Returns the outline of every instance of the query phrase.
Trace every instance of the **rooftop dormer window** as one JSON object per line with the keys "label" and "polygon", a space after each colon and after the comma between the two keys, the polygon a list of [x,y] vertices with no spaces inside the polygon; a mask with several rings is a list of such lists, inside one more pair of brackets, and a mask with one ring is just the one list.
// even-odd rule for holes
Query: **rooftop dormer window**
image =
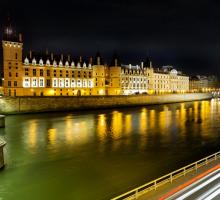
{"label": "rooftop dormer window", "polygon": [[37,59],[33,58],[32,63],[32,65],[36,65],[36,60]]}
{"label": "rooftop dormer window", "polygon": [[50,61],[51,60],[47,59],[46,64],[48,66],[50,66]]}
{"label": "rooftop dormer window", "polygon": [[54,59],[53,64],[54,65],[52,66],[57,67],[57,63]]}
{"label": "rooftop dormer window", "polygon": [[39,64],[41,66],[43,66],[43,61],[44,60],[40,59]]}
{"label": "rooftop dormer window", "polygon": [[83,68],[86,68],[86,63],[84,62],[83,64]]}
{"label": "rooftop dormer window", "polygon": [[73,61],[71,64],[71,67],[75,67],[75,63]]}
{"label": "rooftop dormer window", "polygon": [[66,68],[67,67],[69,67],[69,62],[67,60],[65,63]]}
{"label": "rooftop dormer window", "polygon": [[29,65],[29,59],[26,57],[24,61],[25,66],[26,65]]}
{"label": "rooftop dormer window", "polygon": [[78,61],[77,68],[80,68],[81,66],[79,62]]}
{"label": "rooftop dormer window", "polygon": [[59,66],[62,67],[63,67],[63,63],[60,59]]}
{"label": "rooftop dormer window", "polygon": [[92,67],[91,63],[90,62],[88,66],[90,70]]}

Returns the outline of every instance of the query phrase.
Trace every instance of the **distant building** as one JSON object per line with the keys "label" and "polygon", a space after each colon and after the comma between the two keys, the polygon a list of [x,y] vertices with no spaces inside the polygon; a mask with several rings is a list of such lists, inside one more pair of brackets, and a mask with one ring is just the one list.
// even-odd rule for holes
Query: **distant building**
{"label": "distant building", "polygon": [[198,76],[194,76],[190,77],[190,91],[195,92],[203,92],[215,90],[217,87],[218,89],[218,79],[217,77],[213,75],[212,76],[196,75]]}

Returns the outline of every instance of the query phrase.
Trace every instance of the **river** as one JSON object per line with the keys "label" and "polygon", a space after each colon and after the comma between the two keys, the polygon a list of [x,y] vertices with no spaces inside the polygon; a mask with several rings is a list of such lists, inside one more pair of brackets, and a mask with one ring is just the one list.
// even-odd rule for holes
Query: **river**
{"label": "river", "polygon": [[201,101],[151,106],[76,112],[28,114],[7,116],[5,129],[0,129],[0,136],[8,142],[5,148],[6,167],[0,172],[0,200],[51,200],[106,200],[111,198],[185,165],[218,151],[220,146],[220,100],[214,99],[210,101]]}

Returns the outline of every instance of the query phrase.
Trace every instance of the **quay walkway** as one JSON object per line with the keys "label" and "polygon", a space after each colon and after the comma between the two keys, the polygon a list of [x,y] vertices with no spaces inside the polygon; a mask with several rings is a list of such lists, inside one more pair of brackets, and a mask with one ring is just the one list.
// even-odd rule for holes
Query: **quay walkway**
{"label": "quay walkway", "polygon": [[[129,200],[133,199],[142,200],[163,200],[168,199],[166,200],[178,199],[176,194],[180,195],[182,193],[188,191],[186,190],[191,190],[189,187],[196,184],[200,181],[204,179],[204,181],[207,180],[209,175],[213,173],[217,176],[219,175],[220,167],[220,151],[216,153],[204,158],[184,167],[177,170],[157,179],[145,184],[141,186],[116,197],[111,200]],[[179,199],[185,199],[180,197]],[[200,194],[202,193],[200,190]],[[211,184],[215,185],[214,183]],[[214,181],[220,181],[219,180]]]}

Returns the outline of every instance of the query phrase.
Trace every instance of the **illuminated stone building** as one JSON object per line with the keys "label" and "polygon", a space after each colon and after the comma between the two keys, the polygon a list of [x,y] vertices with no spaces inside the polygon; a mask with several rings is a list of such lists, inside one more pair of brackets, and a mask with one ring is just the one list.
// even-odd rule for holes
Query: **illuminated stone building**
{"label": "illuminated stone building", "polygon": [[178,71],[171,66],[165,66],[160,69],[158,68],[152,68],[152,66],[151,65],[149,69],[148,67],[148,74],[147,72],[149,83],[149,93],[181,93],[188,92],[189,90],[189,77],[185,75],[182,74],[182,72]]}
{"label": "illuminated stone building", "polygon": [[164,67],[159,70],[153,68],[149,59],[139,65],[134,66],[130,64],[128,65],[122,65],[117,55],[114,55],[109,66],[105,64],[99,52],[94,58],[85,59],[82,57],[74,58],[69,55],[56,55],[47,51],[43,54],[36,53],[31,51],[27,55],[23,55],[23,44],[21,35],[17,36],[10,24],[5,29],[2,43],[3,51],[4,80],[3,87],[5,96],[77,96],[100,95],[121,95],[144,94],[175,92],[185,92],[189,90],[189,77],[182,74],[171,67]]}

